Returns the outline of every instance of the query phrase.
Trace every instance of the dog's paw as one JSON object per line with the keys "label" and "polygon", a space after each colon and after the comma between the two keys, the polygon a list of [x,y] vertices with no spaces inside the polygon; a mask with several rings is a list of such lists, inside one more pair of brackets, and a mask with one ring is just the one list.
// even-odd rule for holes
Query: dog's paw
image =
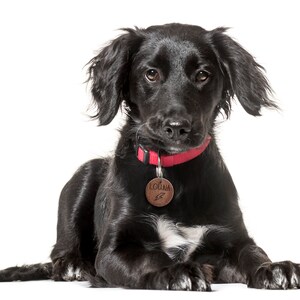
{"label": "dog's paw", "polygon": [[268,289],[289,289],[300,288],[300,265],[293,263],[289,261],[283,261],[285,262],[271,263],[265,263],[259,267],[253,276],[249,280],[248,286],[253,288]]}
{"label": "dog's paw", "polygon": [[53,269],[52,279],[55,281],[81,281],[85,280],[83,273],[80,268],[76,268],[71,264],[67,262],[63,259],[57,259],[54,264]]}
{"label": "dog's paw", "polygon": [[163,269],[148,276],[146,284],[147,288],[153,289],[174,290],[199,291],[211,291],[210,283],[212,279],[212,267],[207,265],[201,265],[194,263],[182,263]]}
{"label": "dog's paw", "polygon": [[69,266],[65,273],[64,273],[62,277],[63,281],[83,281],[84,279],[81,270],[78,268],[74,269],[73,266]]}

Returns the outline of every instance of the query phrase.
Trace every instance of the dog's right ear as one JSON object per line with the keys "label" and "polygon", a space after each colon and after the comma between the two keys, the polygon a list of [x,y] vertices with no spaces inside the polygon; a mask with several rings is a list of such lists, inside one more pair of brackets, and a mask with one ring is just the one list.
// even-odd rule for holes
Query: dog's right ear
{"label": "dog's right ear", "polygon": [[138,50],[143,39],[142,31],[136,28],[137,29],[124,29],[126,33],[113,40],[110,44],[103,48],[98,55],[93,58],[89,63],[88,73],[89,75],[88,81],[91,85],[91,91],[96,107],[96,114],[91,117],[94,119],[98,119],[100,125],[106,125],[110,123],[117,113],[122,101],[128,96],[129,84],[128,80],[132,58]]}

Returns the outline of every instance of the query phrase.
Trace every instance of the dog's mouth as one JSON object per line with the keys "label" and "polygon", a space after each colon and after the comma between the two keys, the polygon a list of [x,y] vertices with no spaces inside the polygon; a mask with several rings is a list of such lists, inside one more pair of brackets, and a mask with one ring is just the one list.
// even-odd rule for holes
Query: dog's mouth
{"label": "dog's mouth", "polygon": [[187,151],[200,146],[205,140],[208,135],[208,127],[198,120],[195,120],[191,114],[179,114],[178,112],[171,114],[160,112],[155,115],[148,117],[146,121],[139,125],[137,132],[137,136],[141,144],[151,150],[169,154],[175,154]]}
{"label": "dog's mouth", "polygon": [[139,131],[138,135],[138,142],[149,149],[156,151],[160,151],[161,153],[174,154],[181,153],[190,150],[199,146],[205,141],[207,134],[202,134],[199,132],[192,130],[188,133],[184,139],[180,139],[168,138],[165,134],[161,134],[160,130],[154,130],[145,125],[144,130]]}

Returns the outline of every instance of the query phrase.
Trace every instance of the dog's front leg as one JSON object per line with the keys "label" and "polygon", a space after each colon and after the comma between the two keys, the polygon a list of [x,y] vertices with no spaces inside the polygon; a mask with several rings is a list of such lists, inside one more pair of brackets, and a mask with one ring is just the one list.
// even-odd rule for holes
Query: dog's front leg
{"label": "dog's front leg", "polygon": [[287,261],[273,263],[262,249],[253,243],[250,243],[241,248],[238,252],[238,268],[242,273],[246,275],[248,286],[253,288],[266,289],[283,289],[300,288],[300,265]]}
{"label": "dog's front leg", "polygon": [[187,290],[210,291],[210,283],[212,276],[212,272],[210,267],[206,265],[202,266],[194,263],[174,263],[163,251],[147,250],[135,245],[127,245],[114,250],[107,248],[99,252],[96,261],[97,276],[106,282],[106,286],[115,286],[128,288],[147,289],[170,290]]}

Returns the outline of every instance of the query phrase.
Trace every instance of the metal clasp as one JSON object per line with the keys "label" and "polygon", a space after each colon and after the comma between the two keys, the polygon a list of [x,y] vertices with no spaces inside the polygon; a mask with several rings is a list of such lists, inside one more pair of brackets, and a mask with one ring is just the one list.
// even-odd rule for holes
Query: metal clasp
{"label": "metal clasp", "polygon": [[159,153],[158,154],[158,164],[156,168],[156,176],[159,178],[163,178],[163,174],[162,170],[161,161]]}

